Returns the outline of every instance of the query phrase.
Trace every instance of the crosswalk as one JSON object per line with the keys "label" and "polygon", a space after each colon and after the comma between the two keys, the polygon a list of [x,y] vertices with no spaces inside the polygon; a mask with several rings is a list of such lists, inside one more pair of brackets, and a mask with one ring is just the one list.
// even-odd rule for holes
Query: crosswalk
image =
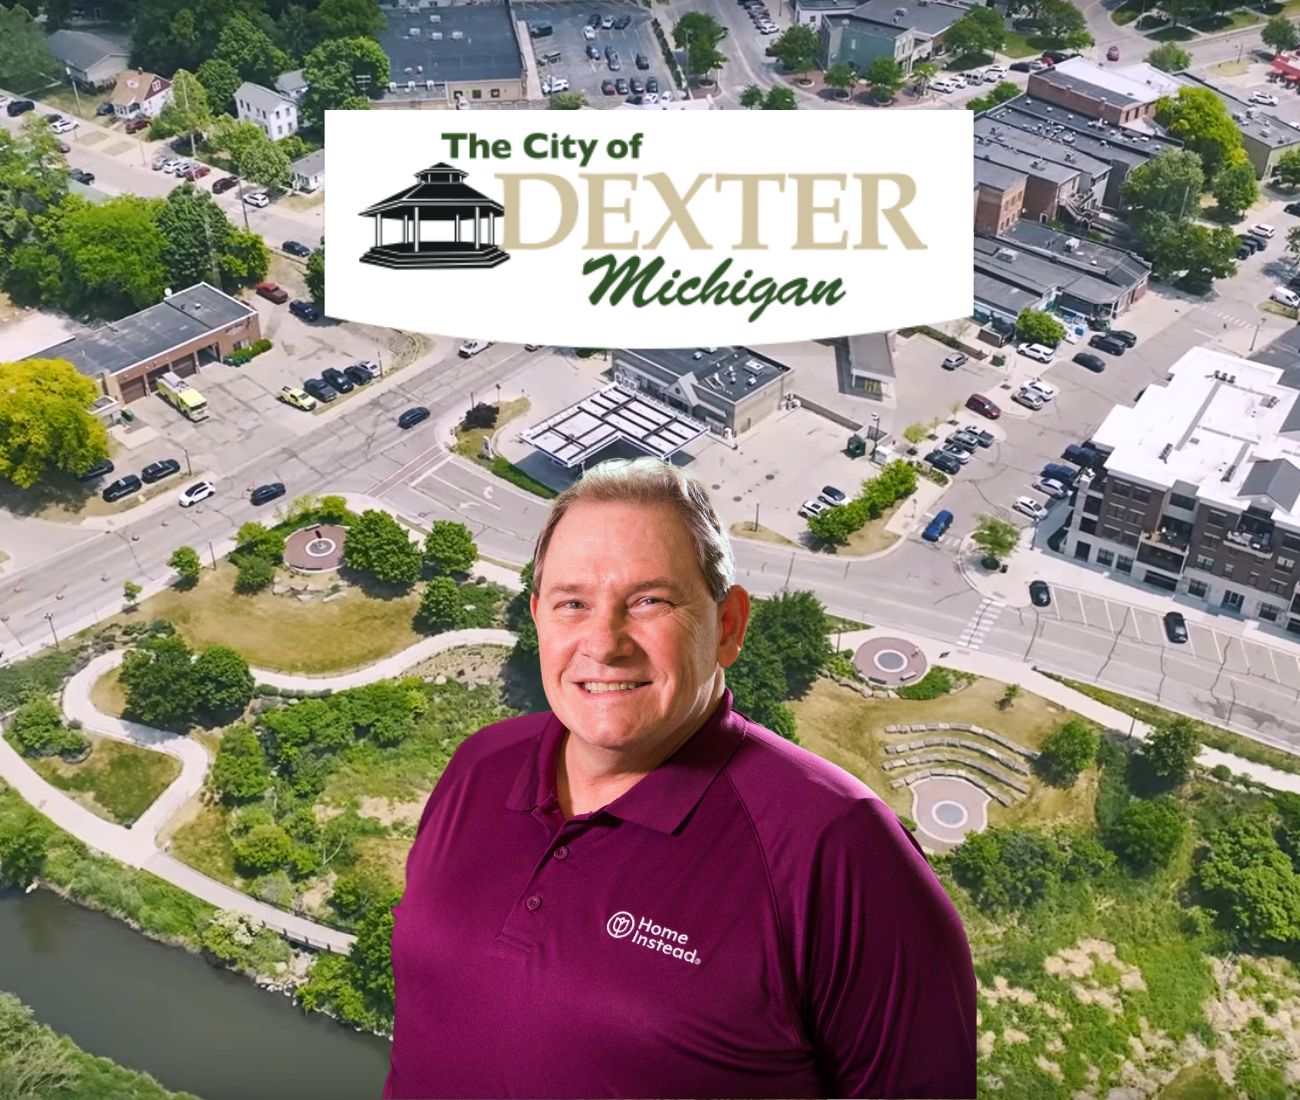
{"label": "crosswalk", "polygon": [[959,643],[964,649],[978,649],[1005,607],[1004,601],[985,596],[964,628]]}

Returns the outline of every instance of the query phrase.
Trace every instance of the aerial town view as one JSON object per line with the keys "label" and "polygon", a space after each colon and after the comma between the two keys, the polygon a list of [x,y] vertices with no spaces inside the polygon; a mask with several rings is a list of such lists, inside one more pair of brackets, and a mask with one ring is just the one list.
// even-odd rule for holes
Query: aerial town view
{"label": "aerial town view", "polygon": [[[688,470],[709,489],[754,605],[742,655],[725,677],[739,711],[866,783],[918,841],[965,924],[978,981],[978,1095],[1023,1100],[1287,1100],[1300,1083],[1300,0],[988,0],[642,0],[24,0],[0,6],[0,1099],[378,1097],[393,1031],[392,918],[426,800],[460,743],[486,724],[546,707],[530,603],[533,548],[552,500],[602,459],[650,454]],[[397,331],[332,318],[324,282],[327,110],[963,110],[973,113],[974,292],[968,315],[910,329],[780,345],[682,348],[510,346],[474,334]]]}

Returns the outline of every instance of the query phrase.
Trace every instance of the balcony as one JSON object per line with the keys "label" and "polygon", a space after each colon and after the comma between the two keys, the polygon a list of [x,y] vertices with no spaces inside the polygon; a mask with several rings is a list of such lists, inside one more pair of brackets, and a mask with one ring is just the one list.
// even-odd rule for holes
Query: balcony
{"label": "balcony", "polygon": [[1162,516],[1159,527],[1154,531],[1143,532],[1140,538],[1142,542],[1172,550],[1185,555],[1189,547],[1193,529],[1192,524],[1166,516]]}
{"label": "balcony", "polygon": [[1272,539],[1272,532],[1253,527],[1239,526],[1236,530],[1225,531],[1224,538],[1225,542],[1238,549],[1247,551],[1263,558],[1271,558],[1273,554]]}

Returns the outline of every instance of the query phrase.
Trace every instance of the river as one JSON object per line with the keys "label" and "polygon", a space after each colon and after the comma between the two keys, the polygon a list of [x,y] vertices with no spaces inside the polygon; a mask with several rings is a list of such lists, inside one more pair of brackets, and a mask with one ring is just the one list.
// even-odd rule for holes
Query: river
{"label": "river", "polygon": [[207,1100],[360,1100],[379,1097],[388,1061],[388,1043],[374,1036],[357,1032],[320,1015],[305,1015],[287,996],[265,992],[241,976],[211,966],[200,957],[152,941],[111,917],[81,908],[43,889],[27,894],[0,890],[0,990],[11,992],[31,1007],[41,1022],[71,1037],[82,1049],[152,1075],[169,1088],[191,1092]]}

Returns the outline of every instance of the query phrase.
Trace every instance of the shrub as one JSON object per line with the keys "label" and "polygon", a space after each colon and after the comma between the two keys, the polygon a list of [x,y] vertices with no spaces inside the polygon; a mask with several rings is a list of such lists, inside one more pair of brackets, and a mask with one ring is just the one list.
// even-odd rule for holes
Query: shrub
{"label": "shrub", "polygon": [[932,668],[916,683],[900,687],[897,693],[902,698],[913,701],[925,701],[935,699],[951,693],[953,686],[952,680],[947,670],[937,666]]}
{"label": "shrub", "polygon": [[552,499],[559,495],[556,491],[537,481],[504,458],[499,456],[492,460],[490,468],[494,475],[528,492],[545,499]]}
{"label": "shrub", "polygon": [[240,555],[237,561],[237,575],[235,583],[235,592],[242,594],[253,594],[264,590],[273,583],[275,574],[275,565],[265,558],[251,555]]}
{"label": "shrub", "polygon": [[461,427],[466,430],[481,429],[487,429],[495,427],[499,416],[499,406],[480,402],[467,411],[461,423]]}

